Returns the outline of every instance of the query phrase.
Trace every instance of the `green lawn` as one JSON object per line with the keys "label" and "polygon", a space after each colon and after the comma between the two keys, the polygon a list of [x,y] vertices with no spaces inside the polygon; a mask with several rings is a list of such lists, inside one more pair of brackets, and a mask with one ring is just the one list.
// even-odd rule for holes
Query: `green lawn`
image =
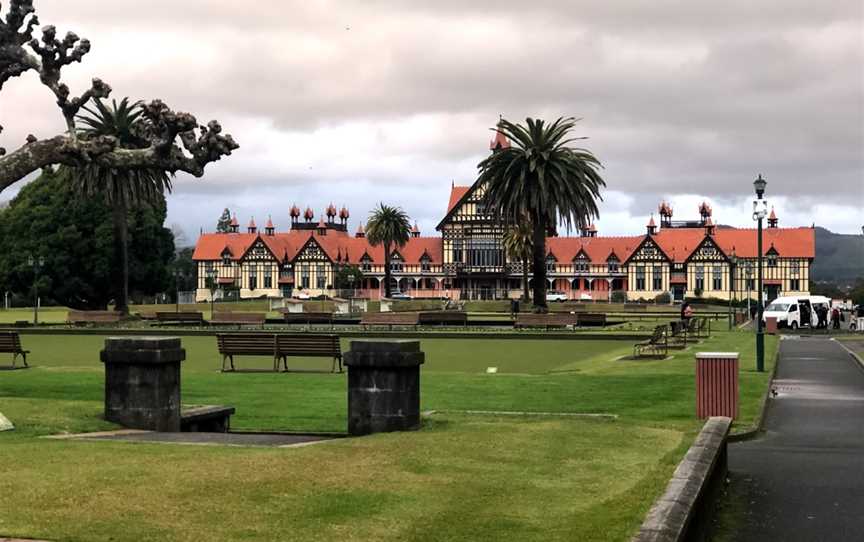
{"label": "green lawn", "polygon": [[[44,440],[39,435],[98,430],[114,427],[101,419],[103,375],[98,356],[103,336],[24,336],[23,341],[32,352],[33,370],[0,373],[0,410],[18,426],[14,432],[0,433],[0,511],[0,536],[42,537],[54,540],[333,540],[626,540],[630,537],[701,425],[695,418],[693,348],[664,361],[622,361],[633,345],[621,341],[425,339],[420,343],[427,356],[422,379],[422,409],[436,411],[419,432],[346,439],[292,450]],[[345,374],[221,374],[213,337],[182,337],[188,358],[183,367],[183,401],[188,404],[233,404],[238,410],[232,424],[236,429],[345,431]],[[741,351],[742,427],[753,423],[769,374],[753,372],[753,334],[721,332],[697,347],[701,351]],[[615,421],[539,416],[464,415],[464,410],[593,413],[617,414]],[[239,358],[242,366],[268,366],[267,359]],[[767,360],[772,364],[778,339],[768,336]],[[325,367],[327,360],[300,360],[294,366]],[[485,375],[487,366],[498,366],[499,374]]]}

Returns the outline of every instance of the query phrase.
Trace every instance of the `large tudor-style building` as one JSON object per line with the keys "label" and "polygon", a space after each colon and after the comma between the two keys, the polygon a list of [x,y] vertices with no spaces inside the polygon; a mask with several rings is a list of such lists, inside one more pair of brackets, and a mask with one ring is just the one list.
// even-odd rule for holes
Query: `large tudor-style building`
{"label": "large tudor-style building", "polygon": [[[664,202],[659,205],[659,226],[651,216],[644,234],[624,237],[600,237],[593,224],[575,237],[548,237],[547,242],[547,270],[550,289],[563,292],[571,299],[608,300],[612,291],[623,291],[628,300],[651,300],[665,292],[677,300],[697,294],[711,298],[756,299],[757,230],[714,226],[710,205],[700,204],[698,221],[672,221],[673,209]],[[291,230],[278,233],[269,218],[262,234],[252,219],[243,234],[235,215],[230,232],[201,234],[193,255],[198,267],[196,300],[208,300],[212,292],[237,291],[240,298],[289,297],[301,292],[311,295],[334,295],[335,276],[340,266],[358,266],[364,279],[353,286],[353,296],[377,299],[382,295],[384,270],[383,247],[370,245],[360,222],[355,234],[348,233],[348,209],[338,210],[331,204],[318,222],[309,207],[302,214],[295,204],[290,210]],[[409,243],[396,249],[391,262],[394,289],[416,298],[487,299],[515,297],[521,293],[522,262],[509,260],[502,247],[503,229],[483,210],[483,185],[452,186],[446,214],[438,226],[441,236],[423,237],[415,224]],[[763,275],[765,293],[769,300],[782,295],[804,295],[808,291],[810,265],[815,255],[815,237],[813,228],[780,228],[773,208],[763,235]],[[499,134],[491,144],[492,150],[510,144]]]}

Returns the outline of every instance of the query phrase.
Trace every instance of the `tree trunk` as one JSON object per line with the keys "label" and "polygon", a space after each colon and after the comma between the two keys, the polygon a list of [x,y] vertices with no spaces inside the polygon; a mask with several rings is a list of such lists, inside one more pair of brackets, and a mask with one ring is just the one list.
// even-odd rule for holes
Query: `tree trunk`
{"label": "tree trunk", "polygon": [[386,299],[391,297],[391,272],[390,261],[391,257],[390,250],[390,243],[384,242],[384,253],[385,269],[384,276],[385,286],[384,290]]}
{"label": "tree trunk", "polygon": [[545,243],[546,239],[546,220],[536,216],[533,222],[533,258],[532,267],[534,283],[533,288],[533,296],[534,312],[539,313],[544,313],[548,312],[546,297],[547,286],[546,281]]}
{"label": "tree trunk", "polygon": [[121,270],[120,282],[117,285],[117,298],[115,301],[115,310],[119,311],[125,315],[128,314],[128,245],[128,228],[125,204],[121,201],[112,204],[115,239],[115,254]]}
{"label": "tree trunk", "polygon": [[530,301],[531,297],[529,287],[528,259],[523,250],[522,266],[523,282],[523,300],[526,304]]}

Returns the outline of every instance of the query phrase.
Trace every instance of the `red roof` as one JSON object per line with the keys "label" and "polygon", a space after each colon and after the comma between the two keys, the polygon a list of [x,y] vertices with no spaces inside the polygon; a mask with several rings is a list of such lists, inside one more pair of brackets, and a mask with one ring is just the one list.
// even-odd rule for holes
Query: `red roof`
{"label": "red roof", "polygon": [[[314,230],[298,230],[266,236],[247,233],[215,233],[202,235],[197,242],[193,256],[193,260],[220,260],[226,248],[230,250],[232,259],[237,260],[241,259],[256,240],[260,239],[280,261],[284,258],[292,261],[312,237],[331,260],[336,261],[339,256],[354,264],[359,264],[364,254],[368,254],[373,263],[383,263],[383,246],[372,246],[367,239],[350,236],[345,232],[331,229],[323,237]],[[442,263],[442,240],[437,237],[412,237],[404,247],[394,247],[407,263],[418,263],[423,255],[427,254],[432,263]]]}
{"label": "red roof", "polygon": [[451,188],[451,192],[448,206],[447,213],[450,213],[456,205],[465,195],[469,191],[471,187],[469,186],[455,186],[455,185]]}
{"label": "red roof", "polygon": [[[769,251],[772,245],[781,257],[815,258],[815,229],[806,228],[773,228],[763,230],[763,255]],[[705,237],[705,228],[666,228],[661,230],[652,238],[674,262],[684,262],[702,242]],[[737,257],[752,258],[757,257],[757,231],[752,229],[715,228],[712,239],[727,256],[732,254],[733,249]]]}
{"label": "red roof", "polygon": [[636,236],[632,237],[549,237],[546,241],[548,251],[560,262],[571,262],[582,250],[588,256],[591,262],[598,263],[603,263],[614,253],[620,261],[625,261],[640,244],[644,236]]}

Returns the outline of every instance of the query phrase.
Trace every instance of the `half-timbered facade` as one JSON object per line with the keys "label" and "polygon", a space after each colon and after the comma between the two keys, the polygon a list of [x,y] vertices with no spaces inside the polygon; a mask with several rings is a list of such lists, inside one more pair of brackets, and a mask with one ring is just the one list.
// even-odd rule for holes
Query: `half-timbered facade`
{"label": "half-timbered facade", "polygon": [[[614,291],[623,292],[628,300],[651,300],[664,293],[676,300],[697,296],[725,299],[756,299],[757,231],[714,225],[711,207],[704,203],[698,207],[699,220],[672,221],[672,207],[664,202],[659,207],[659,227],[651,216],[643,235],[616,237],[600,236],[594,224],[573,236],[547,238],[547,286],[577,300],[608,300]],[[295,205],[290,210],[291,229],[278,233],[270,220],[261,234],[252,220],[243,234],[235,216],[229,233],[202,234],[193,255],[198,271],[197,300],[204,300],[218,292],[234,291],[240,298],[293,296],[300,292],[310,295],[335,295],[336,276],[342,266],[356,266],[364,278],[352,286],[353,296],[378,298],[383,291],[384,263],[383,247],[368,243],[361,223],[354,235],[348,233],[349,210],[330,205],[319,222],[308,207],[303,214]],[[437,227],[441,236],[423,237],[416,225],[407,244],[394,249],[391,265],[394,289],[418,298],[493,299],[516,297],[521,294],[522,262],[509,260],[503,247],[504,230],[484,209],[484,187],[477,182],[471,186],[452,186],[446,214]],[[810,267],[815,256],[815,237],[813,228],[781,228],[773,208],[763,235],[763,286],[768,300],[783,295],[804,295],[808,291]],[[499,133],[489,146],[493,150],[510,144]]]}

